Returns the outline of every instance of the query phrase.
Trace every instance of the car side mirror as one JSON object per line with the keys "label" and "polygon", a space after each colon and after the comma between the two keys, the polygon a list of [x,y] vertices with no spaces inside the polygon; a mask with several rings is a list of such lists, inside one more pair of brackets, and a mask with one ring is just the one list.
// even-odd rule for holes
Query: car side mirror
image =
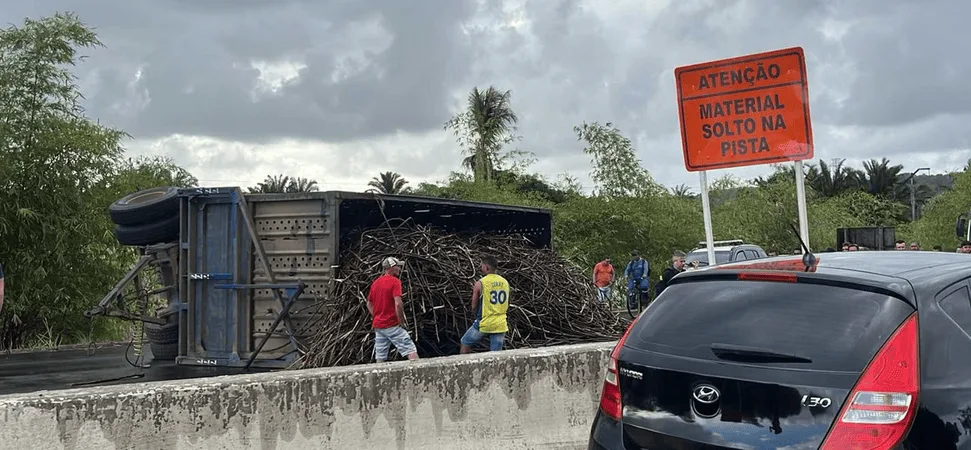
{"label": "car side mirror", "polygon": [[968,229],[967,216],[963,214],[958,217],[956,223],[956,235],[958,238],[965,239],[967,238],[967,231]]}

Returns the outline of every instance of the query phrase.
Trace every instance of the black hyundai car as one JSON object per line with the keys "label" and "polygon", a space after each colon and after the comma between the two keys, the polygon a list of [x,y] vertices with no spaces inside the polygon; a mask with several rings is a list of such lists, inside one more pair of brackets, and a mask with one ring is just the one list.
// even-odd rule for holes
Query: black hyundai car
{"label": "black hyundai car", "polygon": [[789,256],[737,263],[678,275],[660,297],[633,322],[612,352],[588,448],[594,450],[824,449],[829,450],[880,449],[971,449],[971,255],[935,252],[824,253],[818,257]]}

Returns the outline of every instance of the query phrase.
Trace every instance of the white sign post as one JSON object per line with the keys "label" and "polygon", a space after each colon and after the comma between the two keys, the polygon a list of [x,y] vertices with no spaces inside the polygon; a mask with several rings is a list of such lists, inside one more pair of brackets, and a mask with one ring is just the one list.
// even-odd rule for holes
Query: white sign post
{"label": "white sign post", "polygon": [[[804,165],[802,160],[798,160],[794,162],[796,190],[797,204],[799,224],[799,234],[802,241],[808,247],[810,244],[809,238],[808,217],[807,205],[805,189],[805,182]],[[802,254],[806,252],[806,249],[801,249]]]}
{"label": "white sign post", "polygon": [[708,260],[708,265],[713,266],[716,264],[714,248],[714,243],[710,201],[708,184],[707,179],[707,171],[703,170],[699,172],[701,196],[702,200],[704,227]]}

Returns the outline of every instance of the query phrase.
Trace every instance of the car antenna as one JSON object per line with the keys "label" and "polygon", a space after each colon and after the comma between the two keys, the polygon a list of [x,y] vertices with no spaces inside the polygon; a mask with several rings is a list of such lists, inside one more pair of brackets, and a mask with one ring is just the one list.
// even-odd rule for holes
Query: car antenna
{"label": "car antenna", "polygon": [[790,228],[797,238],[804,252],[802,259],[806,272],[808,272],[817,265],[818,261],[817,257],[812,253],[807,244],[802,238],[793,224],[789,223]]}

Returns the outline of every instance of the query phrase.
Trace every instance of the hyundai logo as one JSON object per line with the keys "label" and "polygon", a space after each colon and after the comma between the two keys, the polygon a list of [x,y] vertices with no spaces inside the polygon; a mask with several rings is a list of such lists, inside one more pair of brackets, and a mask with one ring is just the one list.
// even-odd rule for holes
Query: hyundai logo
{"label": "hyundai logo", "polygon": [[716,403],[720,398],[720,391],[714,386],[707,384],[699,384],[692,390],[692,396],[694,400],[700,403],[708,405]]}

